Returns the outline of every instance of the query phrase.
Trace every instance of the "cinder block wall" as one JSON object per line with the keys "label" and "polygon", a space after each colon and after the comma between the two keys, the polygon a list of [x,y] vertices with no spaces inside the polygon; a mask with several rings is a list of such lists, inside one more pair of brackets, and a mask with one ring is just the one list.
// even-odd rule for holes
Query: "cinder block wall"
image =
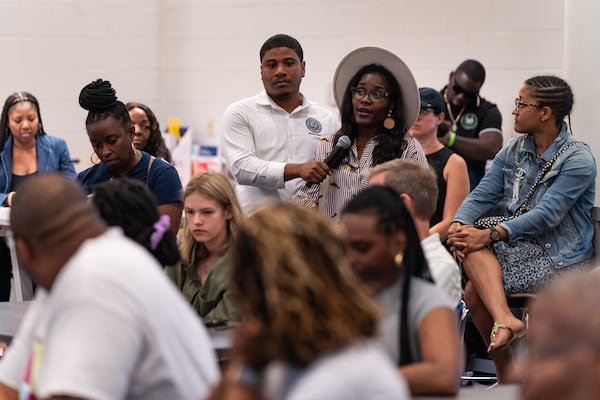
{"label": "cinder block wall", "polygon": [[507,1],[503,0],[414,1],[384,0],[359,1],[355,0],[203,0],[161,1],[159,87],[163,115],[181,115],[193,125],[203,141],[215,141],[217,136],[209,133],[209,121],[216,120],[218,125],[222,111],[232,101],[255,93],[261,89],[258,51],[265,39],[275,33],[288,33],[298,38],[304,47],[307,73],[301,90],[310,98],[334,107],[331,94],[331,80],[338,61],[349,51],[358,46],[371,45],[386,47],[401,56],[413,71],[419,86],[441,87],[447,82],[449,72],[466,58],[476,58],[486,66],[488,77],[481,94],[499,105],[503,114],[505,139],[512,135],[512,103],[523,80],[540,72],[563,74],[564,1],[560,0]]}
{"label": "cinder block wall", "polygon": [[78,169],[88,166],[91,149],[84,130],[85,112],[78,107],[77,98],[82,86],[99,76],[112,81],[123,101],[138,100],[148,103],[155,111],[164,127],[169,116],[179,116],[183,124],[193,126],[196,138],[204,143],[216,143],[222,111],[230,102],[257,93],[261,88],[258,51],[264,40],[274,33],[288,33],[298,38],[304,47],[307,72],[301,89],[309,98],[332,107],[331,80],[338,61],[351,49],[365,44],[386,47],[400,55],[412,69],[419,85],[440,88],[447,82],[448,74],[464,58],[477,58],[485,64],[488,77],[481,94],[499,104],[503,114],[505,139],[512,135],[511,105],[523,80],[538,73],[564,74],[565,0],[430,0],[426,2],[413,0],[137,0],[0,0],[0,95],[2,99],[16,90],[29,90],[40,99],[44,123],[49,133],[66,138],[74,157],[82,159]]}
{"label": "cinder block wall", "polygon": [[78,106],[78,93],[84,85],[100,77],[112,81],[122,100],[140,99],[153,105],[159,103],[159,42],[160,2],[156,0],[39,0],[0,0],[0,103],[14,91],[29,91],[38,98],[46,131],[67,140],[72,156],[82,161],[75,167],[79,170],[89,165],[89,159],[92,152],[85,130],[85,111]]}

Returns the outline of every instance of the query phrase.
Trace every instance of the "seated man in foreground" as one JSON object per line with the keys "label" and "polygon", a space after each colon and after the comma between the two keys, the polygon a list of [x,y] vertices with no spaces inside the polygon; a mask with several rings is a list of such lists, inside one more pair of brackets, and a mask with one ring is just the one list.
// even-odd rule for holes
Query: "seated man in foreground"
{"label": "seated man in foreground", "polygon": [[107,228],[78,185],[61,176],[50,174],[30,177],[14,196],[11,219],[16,249],[21,265],[38,285],[38,292],[14,340],[0,364],[0,399],[42,399],[199,399],[205,397],[209,389],[219,378],[217,363],[206,332],[193,312],[166,278],[156,260],[142,247],[125,237],[118,228]]}

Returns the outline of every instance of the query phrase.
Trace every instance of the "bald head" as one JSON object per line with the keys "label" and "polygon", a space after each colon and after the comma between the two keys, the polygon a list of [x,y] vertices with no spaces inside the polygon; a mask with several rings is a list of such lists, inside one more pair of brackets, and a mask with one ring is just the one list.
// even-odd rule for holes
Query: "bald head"
{"label": "bald head", "polygon": [[538,319],[558,330],[562,339],[590,343],[600,355],[600,305],[600,293],[598,289],[600,285],[600,274],[592,273],[573,273],[565,276],[554,282],[539,294],[536,302],[532,307],[532,314],[539,314]]}
{"label": "bald head", "polygon": [[59,174],[40,174],[26,180],[15,194],[12,202],[11,213],[11,228],[15,236],[24,238],[27,242],[48,246],[56,245],[73,235],[77,235],[77,229],[97,217],[96,212],[88,202],[84,193],[78,184]]}
{"label": "bald head", "polygon": [[539,294],[531,308],[531,312],[528,347],[529,351],[524,367],[523,399],[529,400],[588,399],[600,399],[600,331],[600,293],[597,289],[600,285],[600,275],[591,273],[580,273],[560,278]]}

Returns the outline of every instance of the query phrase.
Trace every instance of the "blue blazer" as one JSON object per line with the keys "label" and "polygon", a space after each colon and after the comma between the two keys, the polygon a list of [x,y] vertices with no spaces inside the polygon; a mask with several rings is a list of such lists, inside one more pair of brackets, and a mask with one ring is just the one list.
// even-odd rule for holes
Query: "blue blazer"
{"label": "blue blazer", "polygon": [[[47,135],[38,135],[36,137],[36,149],[38,169],[37,173],[58,172],[74,180],[77,175],[66,144],[65,140],[60,138]],[[9,135],[0,154],[0,205],[4,202],[10,190],[12,182],[12,154],[13,136]]]}

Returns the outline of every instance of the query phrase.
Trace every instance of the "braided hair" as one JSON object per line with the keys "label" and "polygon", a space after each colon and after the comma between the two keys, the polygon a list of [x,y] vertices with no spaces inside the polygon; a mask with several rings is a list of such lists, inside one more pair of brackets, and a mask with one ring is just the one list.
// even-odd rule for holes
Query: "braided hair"
{"label": "braided hair", "polygon": [[79,97],[79,104],[84,109],[89,111],[86,120],[86,126],[96,122],[104,120],[111,117],[119,121],[128,131],[131,124],[130,116],[124,104],[118,100],[115,89],[112,87],[110,82],[101,79],[97,79],[84,87],[81,91]]}
{"label": "braided hair", "polygon": [[[342,135],[348,135],[354,141],[357,128],[353,109],[351,88],[357,86],[361,78],[367,74],[379,74],[386,78],[389,85],[389,96],[390,102],[394,104],[391,117],[395,120],[395,127],[391,129],[387,129],[382,124],[377,133],[377,142],[373,150],[373,165],[377,165],[390,160],[401,157],[406,146],[404,126],[403,103],[402,93],[398,83],[392,74],[383,66],[376,64],[371,64],[361,68],[353,77],[348,84],[344,94],[341,109],[341,121],[342,127],[336,134],[334,138],[334,146]],[[348,154],[349,150],[348,148],[345,153]]]}
{"label": "braided hair", "polygon": [[30,102],[36,107],[39,124],[37,135],[42,135],[46,134],[43,126],[39,102],[35,96],[28,92],[23,91],[21,92],[16,92],[8,96],[4,104],[0,118],[0,150],[3,148],[6,141],[11,134],[8,121],[8,115],[12,107],[17,104],[23,102]]}
{"label": "braided hair", "polygon": [[406,238],[406,245],[404,252],[402,265],[403,275],[399,324],[399,347],[400,351],[398,365],[406,365],[414,361],[410,353],[410,335],[408,327],[408,311],[412,277],[415,277],[431,281],[431,274],[420,243],[413,220],[400,197],[394,190],[386,186],[374,186],[364,190],[346,204],[342,214],[354,213],[364,215],[375,215],[377,219],[377,225],[380,232],[385,235],[390,236],[400,231],[404,231]]}
{"label": "braided hair", "polygon": [[161,132],[158,120],[153,111],[145,104],[137,102],[129,102],[125,104],[127,111],[138,108],[144,112],[150,124],[149,130],[150,134],[145,149],[140,149],[156,157],[161,158],[170,163],[172,162],[171,154],[164,141]]}
{"label": "braided hair", "polygon": [[567,82],[560,78],[555,76],[536,76],[524,81],[525,84],[534,88],[534,95],[540,107],[548,106],[556,116],[556,126],[560,128],[565,117],[568,118],[569,129],[571,126],[570,115],[574,102],[574,97],[571,89]]}
{"label": "braided hair", "polygon": [[154,225],[160,218],[156,201],[154,196],[143,182],[128,178],[119,178],[98,184],[94,189],[92,201],[107,224],[111,226],[120,226],[123,230],[125,235],[140,244],[153,254],[162,266],[176,264],[181,259],[175,235],[169,228],[165,230],[155,249],[151,248],[150,238],[155,229]]}

